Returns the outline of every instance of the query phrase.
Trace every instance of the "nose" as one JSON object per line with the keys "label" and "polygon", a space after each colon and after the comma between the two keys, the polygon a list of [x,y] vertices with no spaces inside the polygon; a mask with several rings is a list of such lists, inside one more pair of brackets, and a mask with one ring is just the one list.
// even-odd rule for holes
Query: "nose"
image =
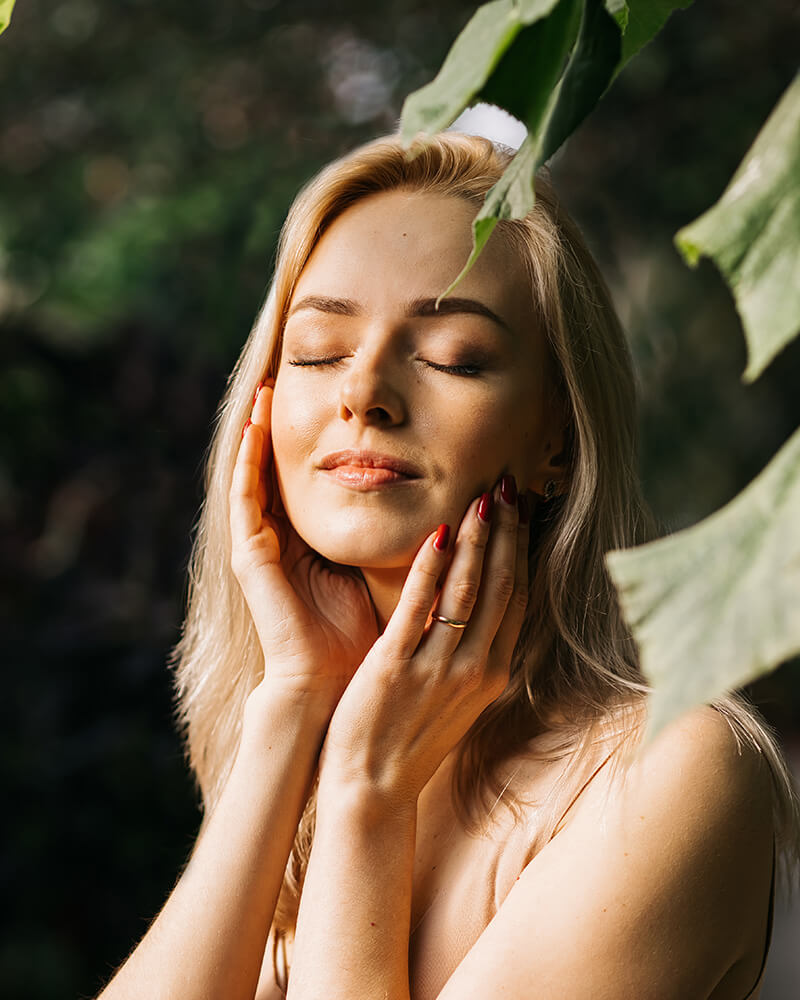
{"label": "nose", "polygon": [[390,426],[402,423],[406,418],[406,403],[400,386],[401,375],[389,349],[362,347],[351,361],[341,383],[339,407],[341,419],[356,420],[368,425],[383,425]]}

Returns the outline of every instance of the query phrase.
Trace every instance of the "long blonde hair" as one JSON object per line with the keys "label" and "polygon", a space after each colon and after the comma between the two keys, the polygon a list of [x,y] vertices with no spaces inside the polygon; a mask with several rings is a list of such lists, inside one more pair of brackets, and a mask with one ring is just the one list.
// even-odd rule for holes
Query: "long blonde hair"
{"label": "long blonde hair", "polygon": [[[646,687],[638,667],[635,646],[622,619],[603,558],[607,550],[627,547],[649,538],[652,529],[635,474],[635,387],[628,348],[605,284],[578,231],[543,180],[538,181],[536,207],[525,220],[502,220],[497,226],[525,261],[531,285],[531,321],[549,340],[567,432],[565,490],[540,507],[532,525],[530,600],[507,691],[479,717],[461,746],[453,782],[454,800],[465,823],[473,822],[503,790],[502,764],[542,734],[556,735],[549,745],[569,763],[561,784],[576,783],[599,730],[614,715],[625,739],[636,732]],[[207,490],[191,559],[189,603],[183,636],[175,652],[178,703],[192,766],[208,813],[220,795],[237,749],[245,700],[264,674],[263,656],[242,593],[231,571],[227,497],[242,426],[249,413],[256,384],[276,372],[286,314],[295,284],[320,235],[353,203],[372,194],[400,188],[464,198],[478,208],[507,165],[510,154],[482,138],[444,132],[409,158],[396,136],[377,140],[328,166],[299,193],[282,231],[272,286],[231,378],[220,412],[207,464]],[[733,696],[718,704],[738,738],[761,751],[773,775],[775,831],[786,858],[797,855],[798,806],[784,762],[765,726],[742,700]],[[313,834],[313,794],[297,833],[275,919],[276,937],[292,931]]]}

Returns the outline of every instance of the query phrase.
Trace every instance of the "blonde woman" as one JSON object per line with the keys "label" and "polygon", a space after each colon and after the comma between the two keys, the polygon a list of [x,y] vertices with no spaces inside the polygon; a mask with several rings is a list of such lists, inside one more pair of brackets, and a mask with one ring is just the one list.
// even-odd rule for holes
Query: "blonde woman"
{"label": "blonde woman", "polygon": [[627,349],[603,281],[576,231],[544,184],[528,219],[501,222],[474,268],[449,297],[436,301],[460,271],[471,247],[471,219],[509,159],[488,141],[450,133],[438,137],[410,160],[395,137],[370,143],[324,170],[299,196],[284,227],[271,291],[233,376],[210,454],[207,497],[196,541],[187,624],[177,655],[177,678],[191,761],[207,811],[192,859],[161,913],[102,995],[107,1000],[154,998],[450,1000],[648,998],[735,1000],[758,996],[769,937],[776,857],[791,866],[797,855],[797,806],[783,762],[759,720],[737,699],[691,713],[634,756],[646,710],[645,689],[602,557],[647,535],[648,523],[634,477],[634,390]]}

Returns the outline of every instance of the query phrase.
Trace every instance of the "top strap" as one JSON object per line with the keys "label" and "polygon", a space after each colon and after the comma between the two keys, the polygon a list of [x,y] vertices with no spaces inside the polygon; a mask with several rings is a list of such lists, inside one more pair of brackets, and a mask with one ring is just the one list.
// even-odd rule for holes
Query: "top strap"
{"label": "top strap", "polygon": [[771,941],[773,925],[776,877],[776,846],[774,836],[773,839],[771,882],[766,936],[761,965],[757,978],[753,986],[743,1000],[749,1000],[760,985],[765,971]]}

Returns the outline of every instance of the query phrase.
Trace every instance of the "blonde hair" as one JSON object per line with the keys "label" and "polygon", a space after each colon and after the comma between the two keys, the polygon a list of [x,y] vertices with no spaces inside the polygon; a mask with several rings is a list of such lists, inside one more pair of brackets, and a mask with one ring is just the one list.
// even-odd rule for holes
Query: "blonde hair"
{"label": "blonde hair", "polygon": [[[566,796],[578,785],[594,749],[611,722],[621,744],[638,733],[646,687],[604,563],[605,552],[644,541],[651,533],[651,521],[641,497],[635,469],[635,385],[628,348],[603,278],[576,228],[544,180],[538,180],[536,206],[524,220],[501,220],[497,228],[524,259],[531,284],[531,321],[548,338],[566,430],[566,477],[562,494],[542,505],[534,520],[531,542],[531,588],[527,615],[514,658],[511,681],[505,693],[480,716],[463,742],[454,776],[454,800],[465,823],[474,822],[505,789],[501,766],[524,746],[536,753],[536,737],[547,735],[547,756],[567,761],[558,790]],[[192,765],[208,813],[220,795],[237,749],[245,700],[264,673],[263,657],[244,598],[230,568],[228,492],[240,436],[258,381],[275,374],[287,308],[299,276],[321,234],[352,204],[375,193],[399,189],[437,193],[466,199],[478,208],[509,162],[509,153],[480,138],[444,132],[409,158],[396,136],[377,140],[328,166],[300,192],[283,227],[271,289],[229,382],[207,463],[207,491],[191,560],[189,603],[183,637],[175,652],[178,703]],[[797,854],[798,806],[786,768],[766,727],[742,700],[732,696],[717,705],[740,740],[759,750],[768,763],[774,783],[774,824],[778,843],[787,858]],[[313,834],[313,794],[298,830],[274,922],[276,940],[293,928]],[[559,821],[553,808],[544,840]]]}

